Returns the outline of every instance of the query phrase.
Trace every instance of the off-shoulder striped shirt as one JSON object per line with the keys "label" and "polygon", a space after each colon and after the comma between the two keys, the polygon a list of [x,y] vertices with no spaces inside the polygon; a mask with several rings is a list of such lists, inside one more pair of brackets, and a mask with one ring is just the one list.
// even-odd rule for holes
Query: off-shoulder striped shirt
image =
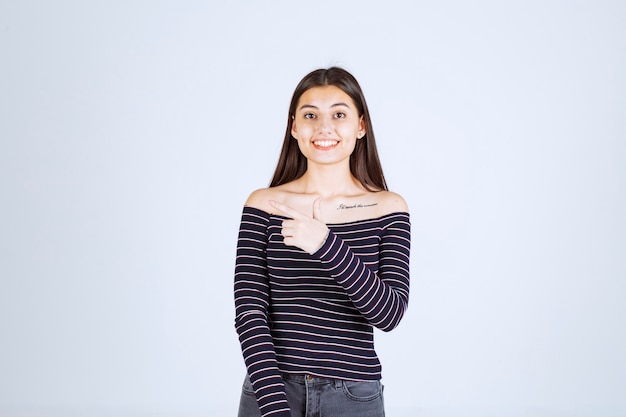
{"label": "off-shoulder striped shirt", "polygon": [[381,366],[373,345],[373,326],[388,332],[397,326],[407,307],[409,296],[410,219],[407,212],[392,213],[376,218],[328,225],[330,231],[322,247],[311,255],[298,248],[284,245],[280,225],[285,218],[245,205],[242,215],[237,246],[234,287],[235,307],[235,322],[245,363],[263,416],[291,416],[280,373],[295,373],[350,380],[376,380],[381,378]]}

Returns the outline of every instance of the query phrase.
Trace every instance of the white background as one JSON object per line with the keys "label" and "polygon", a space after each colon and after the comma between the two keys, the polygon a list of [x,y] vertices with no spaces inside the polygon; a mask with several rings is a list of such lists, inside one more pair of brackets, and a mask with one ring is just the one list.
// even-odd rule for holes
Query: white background
{"label": "white background", "polygon": [[0,0],[0,417],[135,416],[235,416],[244,369],[233,324],[232,280],[236,234],[242,205],[250,191],[268,185],[284,133],[289,100],[297,82],[313,68],[342,65],[358,78],[368,99],[385,172],[391,189],[403,195],[410,204],[413,228],[411,305],[400,327],[389,334],[377,333],[388,416],[450,417],[471,416],[605,417],[626,416],[626,23],[626,3],[618,1],[331,1],[20,1]]}

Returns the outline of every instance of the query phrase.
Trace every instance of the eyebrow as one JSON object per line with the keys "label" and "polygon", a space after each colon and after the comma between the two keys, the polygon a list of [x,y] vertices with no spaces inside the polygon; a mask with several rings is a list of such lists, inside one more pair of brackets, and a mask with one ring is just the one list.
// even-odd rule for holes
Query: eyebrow
{"label": "eyebrow", "polygon": [[[351,107],[347,104],[343,102],[338,102],[340,103],[336,103],[330,106],[330,108],[332,108],[340,106],[344,106],[348,108],[350,108]],[[319,109],[318,107],[310,104],[303,104],[300,108],[300,110],[307,108]]]}

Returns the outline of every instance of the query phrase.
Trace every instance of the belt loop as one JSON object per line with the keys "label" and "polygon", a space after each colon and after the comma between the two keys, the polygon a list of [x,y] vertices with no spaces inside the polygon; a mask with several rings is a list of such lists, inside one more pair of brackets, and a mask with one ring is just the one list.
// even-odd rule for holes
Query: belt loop
{"label": "belt loop", "polygon": [[342,380],[340,379],[335,379],[335,387],[336,389],[340,389],[342,386]]}

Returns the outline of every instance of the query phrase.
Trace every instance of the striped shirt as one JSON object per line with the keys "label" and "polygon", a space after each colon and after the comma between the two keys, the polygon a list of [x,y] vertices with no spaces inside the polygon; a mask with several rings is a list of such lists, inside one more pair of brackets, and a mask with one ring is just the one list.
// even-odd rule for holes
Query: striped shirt
{"label": "striped shirt", "polygon": [[352,380],[377,380],[381,378],[381,366],[373,345],[373,326],[388,332],[397,326],[407,308],[409,293],[410,220],[407,212],[392,213],[376,218],[328,225],[330,231],[321,248],[311,255],[298,248],[284,245],[280,226],[285,217],[271,214],[246,205],[243,210],[237,245],[234,287],[235,305],[235,322],[245,363],[263,416],[291,416],[280,372]]}

